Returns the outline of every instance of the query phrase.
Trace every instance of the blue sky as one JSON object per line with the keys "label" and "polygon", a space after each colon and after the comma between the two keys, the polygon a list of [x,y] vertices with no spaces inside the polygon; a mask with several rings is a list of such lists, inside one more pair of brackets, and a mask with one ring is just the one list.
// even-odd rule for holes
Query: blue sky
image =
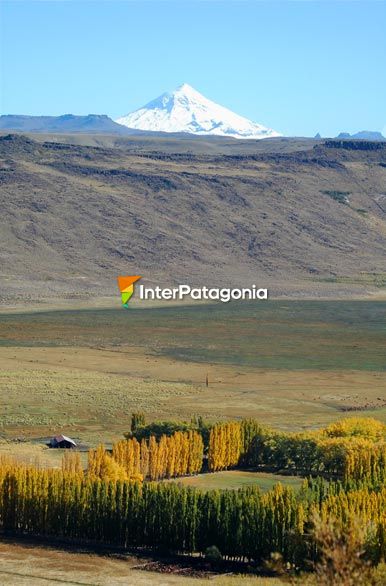
{"label": "blue sky", "polygon": [[115,1],[0,1],[1,19],[1,113],[41,115],[104,113],[112,117],[123,115],[186,81],[209,98],[251,119],[289,135],[313,135],[319,131],[324,136],[332,136],[343,130],[351,132],[366,129],[386,131],[386,2],[366,0],[330,2],[229,1]]}

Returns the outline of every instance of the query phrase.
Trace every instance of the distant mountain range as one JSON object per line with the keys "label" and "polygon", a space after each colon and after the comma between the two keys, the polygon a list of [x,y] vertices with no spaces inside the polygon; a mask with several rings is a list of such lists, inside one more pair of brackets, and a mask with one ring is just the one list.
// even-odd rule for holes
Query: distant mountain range
{"label": "distant mountain range", "polygon": [[361,131],[351,135],[350,134],[345,132],[341,132],[336,138],[345,139],[360,139],[376,141],[386,141],[386,137],[383,136],[381,132],[373,131]]}
{"label": "distant mountain range", "polygon": [[[325,138],[348,139],[352,139],[372,141],[386,141],[386,137],[383,136],[381,132],[375,131],[368,131],[364,130],[359,132],[352,134],[345,132],[341,132],[338,136],[334,137],[324,137]],[[323,140],[323,138],[319,132],[313,137],[318,140]]]}
{"label": "distant mountain range", "polygon": [[129,129],[115,122],[106,115],[98,115],[92,114],[85,116],[78,116],[70,114],[59,116],[36,116],[14,115],[6,115],[0,116],[0,130],[15,130],[23,132],[71,133],[75,132],[92,133],[97,133],[130,134]]}
{"label": "distant mountain range", "polygon": [[279,132],[249,120],[208,99],[189,85],[184,83],[171,93],[165,93],[139,109],[125,116],[118,118],[116,122],[129,128],[145,131],[153,131],[173,133],[185,133],[197,135],[209,135],[222,136],[243,139],[260,139],[281,136]]}
{"label": "distant mountain range", "polygon": [[[243,139],[258,139],[278,137],[282,136],[279,132],[243,117],[208,99],[186,83],[170,93],[165,93],[142,107],[114,121],[106,115],[90,114],[86,116],[78,116],[71,114],[55,116],[0,115],[0,130],[39,133],[56,133],[117,134],[122,135],[145,134],[159,135],[164,133],[203,136],[216,136]],[[345,139],[362,139],[374,141],[385,141],[386,139],[379,131],[361,131],[353,135],[343,132],[334,138]],[[322,139],[319,133],[313,138]]]}

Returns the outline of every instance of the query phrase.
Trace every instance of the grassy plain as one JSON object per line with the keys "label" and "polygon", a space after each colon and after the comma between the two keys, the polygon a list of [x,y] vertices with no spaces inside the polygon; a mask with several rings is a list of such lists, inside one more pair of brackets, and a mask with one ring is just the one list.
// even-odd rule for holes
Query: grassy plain
{"label": "grassy plain", "polygon": [[[149,419],[162,418],[189,419],[192,414],[200,414],[209,419],[250,416],[285,430],[317,427],[340,417],[360,412],[386,420],[386,358],[385,349],[386,303],[381,301],[269,301],[251,303],[158,307],[125,311],[120,309],[77,310],[2,314],[0,318],[0,428],[3,439],[25,438],[38,440],[57,432],[63,432],[90,444],[114,441],[127,431],[131,411],[141,409],[145,411]],[[210,386],[204,386],[207,372]]]}

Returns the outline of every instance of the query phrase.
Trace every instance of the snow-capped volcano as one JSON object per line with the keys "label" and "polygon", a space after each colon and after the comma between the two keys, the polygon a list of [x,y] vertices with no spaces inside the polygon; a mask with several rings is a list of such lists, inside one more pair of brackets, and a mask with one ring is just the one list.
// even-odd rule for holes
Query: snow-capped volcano
{"label": "snow-capped volcano", "polygon": [[118,118],[116,122],[129,128],[148,131],[178,133],[182,132],[198,135],[217,135],[243,139],[258,139],[281,136],[278,132],[244,118],[206,98],[192,87],[185,83],[171,93],[165,93],[141,108],[125,116]]}

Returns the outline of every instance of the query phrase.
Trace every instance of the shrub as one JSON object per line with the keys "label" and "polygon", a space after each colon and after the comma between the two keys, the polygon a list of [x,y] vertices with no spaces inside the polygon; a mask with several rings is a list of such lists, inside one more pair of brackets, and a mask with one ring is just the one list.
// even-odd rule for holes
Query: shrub
{"label": "shrub", "polygon": [[320,192],[326,195],[327,195],[339,203],[344,204],[348,204],[349,202],[348,195],[350,195],[350,192],[345,191],[329,190],[323,190]]}
{"label": "shrub", "polygon": [[205,559],[213,564],[222,560],[222,556],[220,551],[217,546],[213,545],[208,547],[207,547],[205,551]]}

